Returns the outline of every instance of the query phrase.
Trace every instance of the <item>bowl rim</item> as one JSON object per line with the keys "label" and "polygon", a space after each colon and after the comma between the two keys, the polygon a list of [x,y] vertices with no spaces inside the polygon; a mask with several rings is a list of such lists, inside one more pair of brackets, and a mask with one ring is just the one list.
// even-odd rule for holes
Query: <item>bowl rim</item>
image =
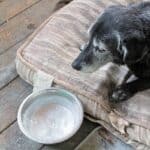
{"label": "bowl rim", "polygon": [[[52,88],[43,89],[32,93],[25,98],[19,107],[17,117],[17,121],[20,129],[23,133],[25,136],[34,141],[39,143],[46,144],[53,144],[60,143],[72,137],[78,130],[81,126],[83,121],[84,115],[83,105],[82,104],[75,94],[74,94],[71,92],[67,90],[60,88],[50,87]],[[29,131],[25,128],[22,122],[23,118],[22,120],[22,112],[24,107],[28,101],[31,101],[36,97],[42,94],[44,94],[52,91],[56,91],[58,90],[67,94],[68,95],[70,95],[77,104],[79,108],[81,116],[78,117],[80,117],[79,119],[79,123],[74,128],[72,132],[63,137],[58,140],[57,140],[54,142],[45,142],[42,140],[40,140],[31,135]]]}

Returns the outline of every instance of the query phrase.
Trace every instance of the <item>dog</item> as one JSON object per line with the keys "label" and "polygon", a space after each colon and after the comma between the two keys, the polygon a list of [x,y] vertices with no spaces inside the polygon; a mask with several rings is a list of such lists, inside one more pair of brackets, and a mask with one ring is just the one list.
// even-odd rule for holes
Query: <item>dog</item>
{"label": "dog", "polygon": [[99,68],[106,64],[106,63],[111,62],[115,63],[119,65],[126,65],[129,69],[137,78],[137,79],[131,82],[125,83],[119,86],[114,89],[110,96],[110,100],[113,102],[118,102],[126,100],[133,96],[136,92],[144,90],[150,88],[150,2],[143,2],[139,3],[133,4],[127,6],[119,5],[110,6],[103,11],[96,20],[91,26],[88,31],[89,41],[81,47],[81,52],[77,58],[73,61],[72,66],[75,69],[79,71],[87,72],[91,73],[95,71]]}

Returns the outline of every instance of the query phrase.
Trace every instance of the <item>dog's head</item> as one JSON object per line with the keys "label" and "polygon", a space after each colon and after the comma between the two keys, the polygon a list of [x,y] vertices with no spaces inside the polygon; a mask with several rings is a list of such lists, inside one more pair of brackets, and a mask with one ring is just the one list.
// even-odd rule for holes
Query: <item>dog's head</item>
{"label": "dog's head", "polygon": [[[132,64],[142,60],[141,59],[147,54],[147,48],[146,44],[145,35],[143,31],[143,25],[141,19],[141,17],[137,15],[141,14],[141,8],[140,10],[139,5],[143,5],[143,4],[137,4],[130,6],[128,6],[128,7],[120,5],[114,6],[109,7],[101,14],[90,28],[89,31],[89,41],[81,47],[81,52],[77,58],[76,58],[72,64],[72,67],[77,70],[79,70],[85,72],[94,72],[100,67],[104,65],[109,62],[114,62],[118,64]],[[147,19],[147,13],[142,15]],[[145,28],[148,30],[149,28],[150,27]]]}
{"label": "dog's head", "polygon": [[88,42],[90,43],[87,43],[81,46],[80,51],[81,49],[81,52],[77,58],[76,58],[72,64],[72,67],[77,70],[85,72],[93,72],[97,70],[100,67],[104,65],[108,62],[112,61],[112,55],[105,43],[99,40],[98,38],[94,37],[93,38],[93,39]]}
{"label": "dog's head", "polygon": [[77,70],[85,72],[93,72],[95,71],[102,66],[109,62],[112,62],[114,58],[113,57],[113,51],[114,53],[116,48],[117,48],[119,40],[118,33],[113,30],[111,26],[110,14],[106,13],[108,12],[107,11],[103,12],[89,29],[88,33],[89,37],[89,41],[81,46],[81,52],[77,58],[76,58],[72,64],[72,67]]}

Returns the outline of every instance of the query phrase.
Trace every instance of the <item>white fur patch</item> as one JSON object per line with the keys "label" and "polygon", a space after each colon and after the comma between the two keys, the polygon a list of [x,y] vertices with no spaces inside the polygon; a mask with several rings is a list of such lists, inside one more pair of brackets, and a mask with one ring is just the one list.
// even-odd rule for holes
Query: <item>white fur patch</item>
{"label": "white fur patch", "polygon": [[128,51],[126,47],[127,46],[122,46],[123,56],[123,60],[124,62],[128,53]]}
{"label": "white fur patch", "polygon": [[85,49],[86,48],[88,44],[87,43],[80,46],[81,51]]}
{"label": "white fur patch", "polygon": [[87,33],[90,37],[92,29],[96,22],[92,23],[87,32]]}
{"label": "white fur patch", "polygon": [[118,43],[117,48],[118,51],[120,51],[119,47],[120,47],[121,42],[121,38],[119,32],[118,31],[114,31],[115,34],[117,38]]}
{"label": "white fur patch", "polygon": [[89,64],[82,63],[82,71],[81,69],[82,72],[91,73],[95,71],[99,68],[105,65],[106,63],[114,61],[113,60],[111,53],[108,51],[104,53],[100,53],[95,56],[94,56],[93,60],[94,59],[92,64],[88,65]]}
{"label": "white fur patch", "polygon": [[96,38],[94,38],[93,41],[93,46],[96,47],[97,47],[101,50],[102,49],[103,50],[107,50],[107,46],[105,45],[106,44],[101,41],[96,40]]}

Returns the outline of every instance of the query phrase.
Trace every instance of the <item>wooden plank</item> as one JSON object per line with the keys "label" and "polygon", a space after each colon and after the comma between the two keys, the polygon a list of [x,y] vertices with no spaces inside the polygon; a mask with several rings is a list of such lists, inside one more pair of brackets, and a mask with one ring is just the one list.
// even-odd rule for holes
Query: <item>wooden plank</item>
{"label": "wooden plank", "polygon": [[[0,55],[0,77],[3,77],[1,78],[0,79],[0,88],[1,88],[10,81],[15,78],[17,74],[15,68],[13,67],[15,66],[11,64],[14,63],[14,60],[16,56],[16,52],[19,47],[23,44],[26,39],[26,36],[25,39],[21,40],[17,43],[11,47],[5,50],[5,52]],[[7,1],[8,0],[3,1],[6,3]],[[50,16],[47,14],[48,15],[44,17],[46,17]],[[27,3],[32,3],[28,1]],[[2,7],[0,4],[0,8]],[[18,5],[21,4],[20,2]],[[8,73],[10,72],[11,74]],[[17,2],[16,0],[15,2]],[[40,19],[40,16],[39,17]],[[9,25],[9,22],[8,23]]]}
{"label": "wooden plank", "polygon": [[132,147],[126,143],[122,141],[118,138],[109,132],[104,128],[103,127],[99,127],[95,129],[88,135],[88,137],[81,142],[75,150],[134,150],[133,147]]}
{"label": "wooden plank", "polygon": [[41,144],[39,144],[30,140],[23,135],[18,126],[17,122],[16,122],[9,127],[11,128],[9,128],[1,134],[0,135],[0,150],[38,150],[41,146]]}
{"label": "wooden plank", "polygon": [[3,0],[5,1],[0,1],[0,25],[4,23],[14,16],[18,14],[28,8],[35,4],[35,3],[39,1],[40,0]]}
{"label": "wooden plank", "polygon": [[4,54],[0,55],[0,78],[1,76],[0,81],[0,89],[1,89],[6,85],[12,80],[17,77],[16,67],[15,66],[15,62],[16,52],[17,50],[21,45],[24,41],[24,40],[20,42],[14,46],[10,49],[7,50]]}
{"label": "wooden plank", "polygon": [[51,145],[44,146],[44,147],[40,149],[43,150],[72,150],[86,137],[93,129],[97,127],[97,124],[95,124],[85,119],[81,127],[77,133],[70,139],[69,140],[59,144]]}
{"label": "wooden plank", "polygon": [[[16,52],[19,47],[21,46],[28,36],[25,37],[23,39],[19,40],[20,41],[16,43],[11,47],[5,50],[0,56],[0,78],[1,76],[0,81],[0,88],[1,88],[7,84],[17,76],[16,70],[15,69],[14,60],[16,56]],[[42,21],[42,20],[40,16],[36,18],[36,20],[39,20],[37,24],[37,27]],[[13,24],[8,24],[12,22],[9,22],[5,25],[7,26],[3,25],[5,27],[6,27],[10,26],[10,30],[11,30],[11,25]],[[19,39],[19,35],[23,34],[24,37],[24,34],[25,33],[21,32],[20,33],[17,38]],[[49,16],[50,15],[46,13],[44,17],[45,17],[45,18]],[[8,41],[8,46],[9,44],[9,41],[10,40],[6,41],[6,46]],[[29,35],[36,29],[34,28],[30,34],[29,32]],[[1,44],[2,42],[2,47],[4,46],[2,41],[0,41]],[[0,33],[0,37],[2,37],[2,34],[4,33]],[[32,11],[29,13],[32,13],[33,9]],[[32,17],[34,18],[34,14]],[[4,1],[5,2],[8,0]],[[40,13],[38,14],[40,15]],[[21,27],[20,30],[21,31]],[[13,30],[13,27],[12,28]]]}
{"label": "wooden plank", "polygon": [[28,84],[26,83],[18,77],[14,80],[7,86],[0,91],[0,122],[0,132],[4,130],[6,128],[16,119],[18,108],[21,103],[24,99],[26,97],[32,92],[32,87]]}
{"label": "wooden plank", "polygon": [[18,43],[30,35],[43,21],[51,15],[55,8],[59,0],[41,0],[33,6],[27,9],[23,12],[16,16],[8,22],[7,23],[2,25],[0,29],[0,54],[4,53],[7,50],[11,47]]}
{"label": "wooden plank", "polygon": [[[16,56],[16,53],[17,49],[22,45],[26,38],[25,36],[25,39],[20,40],[20,41],[11,47],[7,49],[6,50],[4,54],[3,52],[0,56],[0,78],[1,76],[0,81],[0,88],[1,88],[7,84],[17,76],[16,70],[15,69],[14,60]],[[37,25],[39,25],[42,21],[42,20],[39,15],[39,18],[36,18],[37,20],[39,19],[39,21]],[[50,14],[46,14],[45,17],[48,17],[49,15]],[[35,29],[34,27],[33,32]],[[8,0],[4,1],[6,2]],[[1,37],[1,32],[0,35]],[[8,42],[10,41],[5,41]],[[9,25],[9,22],[8,23]]]}
{"label": "wooden plank", "polygon": [[84,122],[81,128],[75,136],[69,140],[65,142],[53,145],[47,145],[43,146],[40,144],[36,143],[31,140],[30,140],[24,136],[18,127],[18,126],[17,122],[13,123],[10,127],[1,134],[0,135],[0,150],[72,150],[88,135],[96,126],[96,124],[94,124],[86,120],[84,120]]}
{"label": "wooden plank", "polygon": [[13,63],[15,59],[16,55],[16,52],[19,47],[23,44],[25,40],[23,40],[21,41],[6,51],[4,52],[6,53],[1,54],[0,57],[0,69],[5,67]]}
{"label": "wooden plank", "polygon": [[0,68],[0,89],[2,89],[2,87],[3,87],[7,84],[12,80],[15,78],[16,78],[17,74],[15,64],[15,62],[13,62],[7,66],[2,68],[1,70]]}

